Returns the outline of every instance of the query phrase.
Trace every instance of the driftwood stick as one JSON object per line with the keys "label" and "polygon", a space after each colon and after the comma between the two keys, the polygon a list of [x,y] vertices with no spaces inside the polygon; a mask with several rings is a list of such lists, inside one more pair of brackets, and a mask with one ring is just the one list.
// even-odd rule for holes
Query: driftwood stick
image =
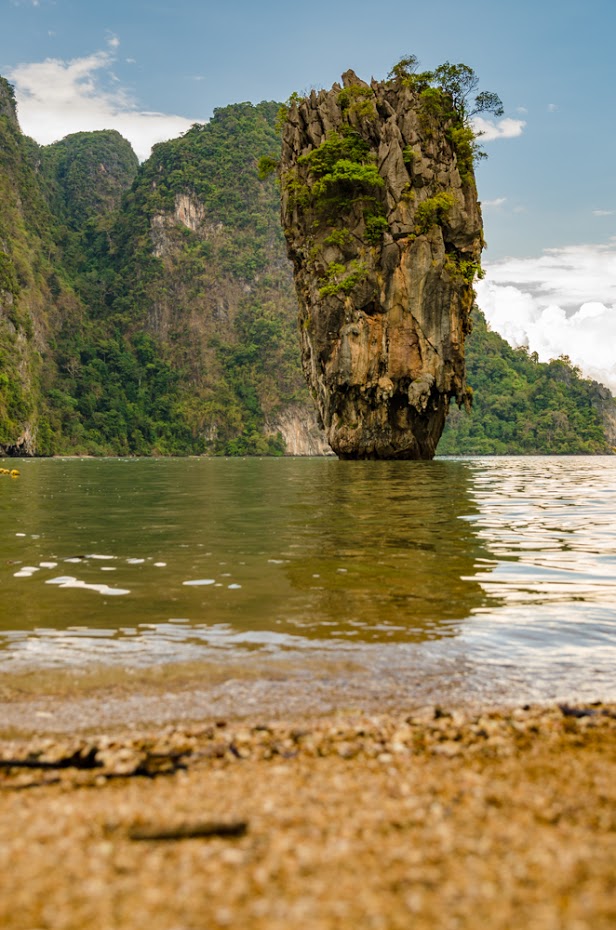
{"label": "driftwood stick", "polygon": [[211,838],[215,837],[234,838],[240,838],[246,834],[248,826],[246,821],[219,822],[213,821],[181,825],[174,828],[157,827],[152,825],[132,828],[128,834],[130,839],[136,841],[161,841],[197,838]]}
{"label": "driftwood stick", "polygon": [[0,769],[13,768],[22,768],[44,770],[54,770],[64,768],[75,768],[88,770],[102,767],[102,765],[96,758],[96,751],[90,751],[86,755],[82,756],[76,753],[70,756],[53,761],[29,758],[23,759],[0,759]]}

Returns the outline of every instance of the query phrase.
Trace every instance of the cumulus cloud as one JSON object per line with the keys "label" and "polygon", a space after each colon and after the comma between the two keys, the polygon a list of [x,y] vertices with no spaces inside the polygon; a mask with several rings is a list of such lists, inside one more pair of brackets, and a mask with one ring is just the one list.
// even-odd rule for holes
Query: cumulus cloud
{"label": "cumulus cloud", "polygon": [[23,130],[44,145],[58,140],[70,133],[104,129],[116,129],[130,141],[141,160],[147,158],[153,144],[175,137],[188,129],[196,121],[179,116],[142,110],[130,94],[122,87],[113,73],[114,52],[120,43],[116,36],[111,36],[108,42],[109,49],[95,52],[90,55],[70,60],[51,58],[38,62],[20,64],[9,72],[8,76],[15,86],[19,118]]}
{"label": "cumulus cloud", "polygon": [[482,142],[488,142],[498,139],[519,137],[522,134],[527,121],[509,118],[504,118],[497,121],[485,119],[484,117],[475,116],[472,121],[474,132],[480,136]]}
{"label": "cumulus cloud", "polygon": [[486,279],[476,284],[478,302],[492,328],[501,334],[514,347],[525,345],[544,362],[565,354],[581,369],[584,375],[600,381],[616,394],[616,241],[606,245],[584,245],[546,250],[539,258],[507,259],[486,266]]}

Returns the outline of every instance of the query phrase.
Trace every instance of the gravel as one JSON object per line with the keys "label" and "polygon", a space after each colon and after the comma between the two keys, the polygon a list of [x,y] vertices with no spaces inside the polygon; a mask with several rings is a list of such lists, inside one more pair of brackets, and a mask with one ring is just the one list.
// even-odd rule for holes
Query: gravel
{"label": "gravel", "polygon": [[5,930],[196,930],[225,927],[273,930],[292,927],[320,930],[470,928],[548,930],[611,930],[616,925],[616,705],[592,704],[461,711],[433,706],[380,714],[358,712],[286,718],[215,719],[139,730],[117,727],[103,732],[19,735],[0,740],[0,926]]}

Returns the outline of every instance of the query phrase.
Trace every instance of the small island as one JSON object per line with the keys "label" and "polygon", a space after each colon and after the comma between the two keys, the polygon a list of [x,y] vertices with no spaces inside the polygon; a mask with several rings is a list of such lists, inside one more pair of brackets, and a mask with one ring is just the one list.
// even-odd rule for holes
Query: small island
{"label": "small island", "polygon": [[432,72],[417,72],[417,58],[411,55],[395,65],[386,81],[366,83],[349,70],[331,90],[291,99],[283,119],[282,155],[279,166],[282,194],[281,215],[298,296],[303,367],[331,447],[341,458],[386,459],[432,459],[443,430],[451,398],[469,407],[470,397],[465,378],[464,352],[484,238],[473,168],[479,150],[469,118],[478,111],[502,112],[501,100],[493,93],[475,94],[478,81],[470,67],[446,63]]}

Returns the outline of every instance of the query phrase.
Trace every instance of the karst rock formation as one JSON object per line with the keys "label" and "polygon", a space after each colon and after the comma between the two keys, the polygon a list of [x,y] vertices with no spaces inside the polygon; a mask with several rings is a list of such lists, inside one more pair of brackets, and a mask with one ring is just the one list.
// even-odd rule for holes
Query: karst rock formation
{"label": "karst rock formation", "polygon": [[470,395],[465,383],[464,347],[474,295],[472,283],[478,269],[483,240],[481,215],[474,178],[472,132],[446,92],[409,77],[367,84],[349,70],[338,86],[290,101],[283,124],[282,154],[279,169],[282,198],[282,221],[298,294],[303,367],[331,447],[341,459],[432,459],[443,429],[450,399],[466,404]]}

